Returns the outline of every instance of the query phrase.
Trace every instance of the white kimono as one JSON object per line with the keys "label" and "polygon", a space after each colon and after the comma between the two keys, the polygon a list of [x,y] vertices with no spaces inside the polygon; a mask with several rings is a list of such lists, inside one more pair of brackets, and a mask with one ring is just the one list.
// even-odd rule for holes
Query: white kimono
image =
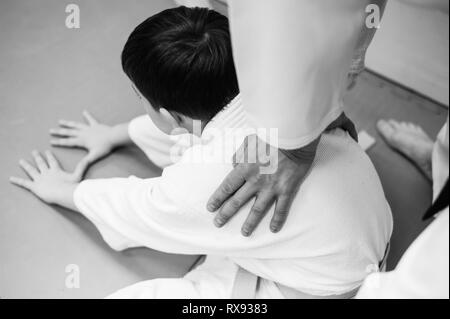
{"label": "white kimono", "polygon": [[[449,209],[447,208],[437,216],[435,220],[416,240],[405,253],[394,271],[381,274],[374,274],[369,276],[358,294],[358,298],[400,298],[404,299],[419,298],[438,298],[449,299]],[[435,200],[443,188],[449,176],[449,125],[448,121],[439,134],[434,148],[432,161],[433,175],[433,188],[434,198]]]}
{"label": "white kimono", "polygon": [[[227,3],[230,22],[234,57],[240,87],[249,121],[252,126],[266,129],[277,128],[279,137],[276,141],[267,138],[266,134],[259,134],[260,138],[278,148],[285,149],[298,149],[314,141],[343,111],[343,97],[349,87],[353,85],[356,77],[364,68],[366,52],[377,30],[375,26],[366,23],[376,13],[381,20],[387,0],[262,0],[175,0],[179,5],[209,7],[225,14]],[[374,4],[379,11],[373,11]]]}
{"label": "white kimono", "polygon": [[[262,278],[256,294],[256,298],[283,298],[277,283],[307,294],[318,296],[340,295],[358,288],[366,276],[382,260],[392,232],[391,213],[375,169],[364,151],[341,129],[323,135],[311,172],[305,180],[294,202],[286,225],[280,233],[274,234],[268,230],[273,209],[250,238],[242,237],[240,230],[251,208],[250,202],[221,230],[213,225],[214,215],[206,210],[207,199],[233,168],[231,158],[247,135],[252,133],[239,96],[231,104],[208,124],[198,142],[193,146],[174,147],[173,137],[167,136],[157,129],[148,116],[142,116],[132,121],[129,126],[130,137],[154,163],[165,167],[161,178],[141,179],[134,177],[83,181],[74,192],[74,201],[80,212],[94,223],[112,249],[121,250],[133,247],[143,246],[169,253],[201,255],[208,255],[205,263],[182,278],[151,280],[124,289],[111,296],[118,298],[230,298],[238,266]],[[177,163],[170,165],[171,159],[181,152],[182,156]]]}

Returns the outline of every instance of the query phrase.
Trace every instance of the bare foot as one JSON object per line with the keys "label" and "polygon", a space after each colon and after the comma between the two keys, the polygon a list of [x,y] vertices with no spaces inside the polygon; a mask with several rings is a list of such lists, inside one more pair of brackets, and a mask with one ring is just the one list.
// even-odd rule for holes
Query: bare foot
{"label": "bare foot", "polygon": [[400,152],[413,161],[425,175],[427,178],[432,179],[432,169],[431,160],[434,142],[423,130],[421,127],[411,123],[399,122],[392,120],[380,120],[377,124],[377,128],[382,136],[391,147]]}

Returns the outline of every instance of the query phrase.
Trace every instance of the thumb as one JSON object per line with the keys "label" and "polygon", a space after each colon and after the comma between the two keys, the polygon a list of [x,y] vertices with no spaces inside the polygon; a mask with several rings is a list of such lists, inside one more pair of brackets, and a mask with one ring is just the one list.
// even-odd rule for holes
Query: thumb
{"label": "thumb", "polygon": [[81,181],[83,178],[89,166],[92,162],[92,156],[93,155],[89,154],[83,158],[77,165],[73,173],[74,179],[77,181]]}

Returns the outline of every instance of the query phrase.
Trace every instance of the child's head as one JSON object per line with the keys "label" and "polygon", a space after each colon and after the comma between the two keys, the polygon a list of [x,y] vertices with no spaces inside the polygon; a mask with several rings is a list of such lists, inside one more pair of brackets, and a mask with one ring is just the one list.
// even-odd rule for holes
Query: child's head
{"label": "child's head", "polygon": [[148,110],[155,122],[161,122],[164,112],[160,112],[161,108],[167,110],[178,123],[191,119],[207,122],[226,106],[239,92],[237,78],[232,53],[228,19],[224,16],[214,11],[204,8],[195,8],[180,7],[166,10],[149,18],[139,25],[131,34],[122,53],[122,65],[123,69],[139,92],[153,106]]}

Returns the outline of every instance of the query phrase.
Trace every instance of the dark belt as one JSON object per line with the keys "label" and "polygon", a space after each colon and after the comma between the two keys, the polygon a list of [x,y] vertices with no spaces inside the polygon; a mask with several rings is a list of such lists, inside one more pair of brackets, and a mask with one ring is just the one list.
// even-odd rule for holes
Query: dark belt
{"label": "dark belt", "polygon": [[446,208],[449,207],[449,184],[448,186],[449,181],[447,178],[447,181],[444,187],[439,195],[436,200],[426,213],[423,218],[424,221],[429,219],[433,217],[437,214],[442,211]]}

